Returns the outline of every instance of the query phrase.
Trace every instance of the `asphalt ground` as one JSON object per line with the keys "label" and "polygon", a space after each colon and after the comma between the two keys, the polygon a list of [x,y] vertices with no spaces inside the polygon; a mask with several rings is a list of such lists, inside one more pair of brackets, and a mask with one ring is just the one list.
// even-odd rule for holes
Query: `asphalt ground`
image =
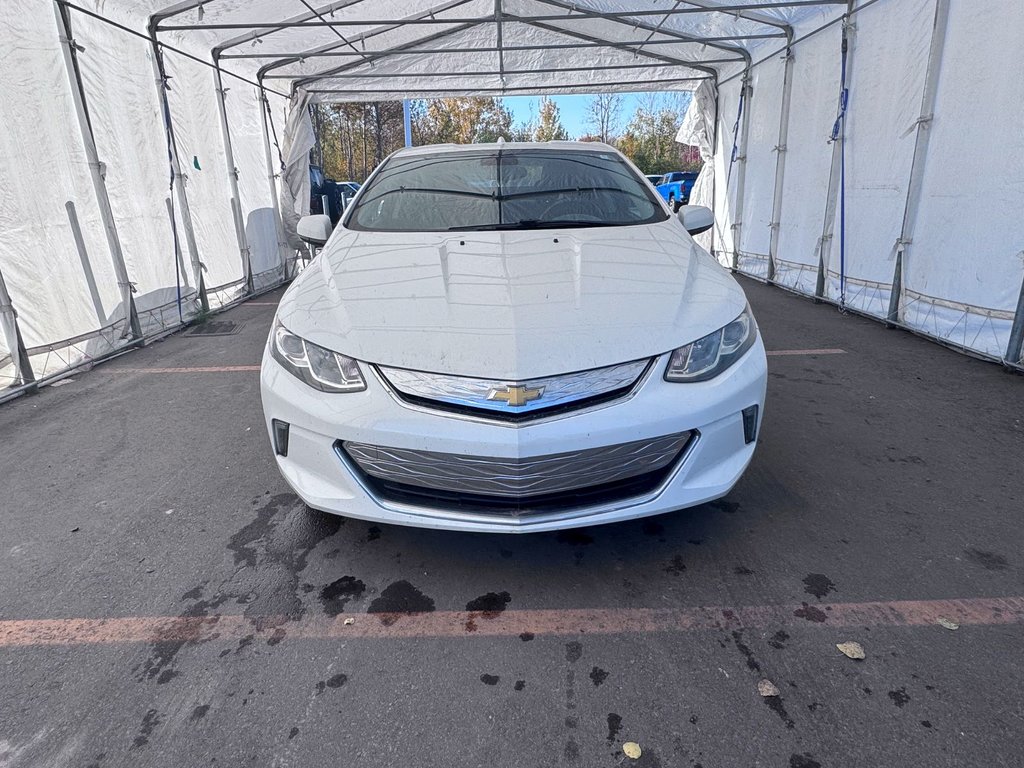
{"label": "asphalt ground", "polygon": [[[766,416],[755,461],[734,491],[716,503],[647,520],[561,533],[514,536],[447,533],[377,525],[310,512],[290,493],[276,471],[262,420],[256,371],[277,294],[262,297],[216,317],[242,326],[235,336],[176,335],[0,408],[0,762],[2,768],[145,766],[568,766],[850,768],[857,766],[1021,766],[1024,759],[1024,379],[919,338],[744,280],[767,344],[772,354]],[[861,643],[867,658],[853,661],[835,647],[846,640]],[[768,679],[781,695],[759,696],[759,681]],[[625,741],[641,745],[637,761],[622,754]]]}

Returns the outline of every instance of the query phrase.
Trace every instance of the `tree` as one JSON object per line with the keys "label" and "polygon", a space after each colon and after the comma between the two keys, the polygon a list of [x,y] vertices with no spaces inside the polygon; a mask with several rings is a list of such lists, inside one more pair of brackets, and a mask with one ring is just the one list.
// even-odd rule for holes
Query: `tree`
{"label": "tree", "polygon": [[664,173],[676,170],[697,170],[700,163],[693,164],[693,154],[674,140],[689,102],[688,94],[681,96],[672,94],[665,96],[650,94],[640,99],[638,106],[618,143],[619,149],[630,158],[646,174]]}
{"label": "tree", "polygon": [[509,140],[513,134],[511,113],[499,99],[486,97],[455,97],[436,99],[417,103],[413,116],[413,131],[415,144],[454,143],[462,144],[492,142],[500,138]]}
{"label": "tree", "polygon": [[338,180],[363,180],[389,154],[404,145],[404,127],[402,102],[351,103],[331,105],[315,104],[311,110],[316,143],[311,154],[311,162],[321,166],[327,178]]}
{"label": "tree", "polygon": [[511,140],[514,132],[512,125],[512,113],[500,99],[491,98],[483,100],[489,102],[483,105],[477,121],[477,129],[473,140],[478,143],[492,143],[501,138],[507,141]]}
{"label": "tree", "polygon": [[560,121],[560,112],[556,103],[545,95],[540,98],[538,123],[534,135],[534,141],[564,141],[569,139],[568,133]]}
{"label": "tree", "polygon": [[609,93],[597,95],[591,98],[587,106],[586,121],[593,134],[597,136],[599,141],[611,144],[616,139],[623,101],[623,95]]}

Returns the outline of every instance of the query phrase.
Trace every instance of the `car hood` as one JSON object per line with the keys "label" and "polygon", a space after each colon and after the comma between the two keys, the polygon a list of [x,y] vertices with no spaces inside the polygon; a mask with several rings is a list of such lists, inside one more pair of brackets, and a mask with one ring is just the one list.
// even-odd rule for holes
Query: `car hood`
{"label": "car hood", "polygon": [[297,278],[282,299],[277,315],[286,328],[314,343],[365,362],[424,371],[475,377],[521,380],[606,366],[664,353],[721,328],[741,313],[747,300],[734,278],[691,240],[674,218],[655,225],[583,229],[428,233],[338,231],[315,261]]}

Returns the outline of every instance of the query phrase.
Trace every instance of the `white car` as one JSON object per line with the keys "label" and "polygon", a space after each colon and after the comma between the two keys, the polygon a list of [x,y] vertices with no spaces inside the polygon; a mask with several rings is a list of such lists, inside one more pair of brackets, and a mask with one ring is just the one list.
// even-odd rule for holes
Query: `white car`
{"label": "white car", "polygon": [[763,411],[767,372],[765,352],[741,286],[687,234],[708,229],[714,221],[708,209],[688,205],[675,217],[634,166],[607,144],[556,142],[544,144],[443,145],[402,150],[389,157],[369,179],[333,234],[323,216],[300,221],[300,234],[324,248],[287,290],[280,303],[262,362],[261,387],[265,414],[280,473],[303,501],[317,510],[371,521],[468,531],[532,532],[619,521],[686,508],[721,497],[733,487],[751,461]]}

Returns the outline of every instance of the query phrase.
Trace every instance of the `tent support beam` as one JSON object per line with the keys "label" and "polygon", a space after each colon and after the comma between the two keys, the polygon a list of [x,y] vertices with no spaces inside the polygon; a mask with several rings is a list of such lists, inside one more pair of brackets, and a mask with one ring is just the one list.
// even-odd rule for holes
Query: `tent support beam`
{"label": "tent support beam", "polygon": [[216,0],[182,0],[175,3],[150,17],[155,29],[163,20],[209,4]]}
{"label": "tent support beam", "polygon": [[[620,71],[643,70],[648,71],[656,67],[669,68],[683,66],[689,69],[690,65],[667,65],[638,64],[624,65],[614,64],[612,65],[568,67],[555,67],[506,70],[502,71],[496,69],[463,71],[423,72],[411,73],[405,76],[420,76],[427,75],[431,78],[457,78],[556,73],[590,72],[609,71],[616,72]],[[357,80],[368,79],[376,79],[395,80],[404,76],[390,73],[355,71],[332,76],[332,78],[349,78]],[[593,85],[600,85],[600,82],[594,82]]]}
{"label": "tent support beam", "polygon": [[282,269],[282,281],[288,278],[288,262],[291,250],[288,245],[283,226],[283,218],[281,214],[273,153],[268,122],[270,106],[265,91],[261,90],[259,95],[260,101],[261,121],[265,152],[265,159],[268,176],[268,182],[275,222],[275,229],[278,245],[278,251]]}
{"label": "tent support beam", "polygon": [[54,1],[54,7],[63,55],[84,150],[87,158],[92,182],[113,266],[117,280],[127,323],[122,338],[141,339],[142,333],[133,297],[134,289],[128,274],[105,182],[105,166],[100,160],[85,103],[85,95],[76,60],[77,49],[72,36],[68,9],[57,0]]}
{"label": "tent support beam", "polygon": [[[790,38],[792,34],[792,27],[771,17],[753,10],[746,9],[728,10],[707,0],[681,0],[688,6],[705,9],[710,13],[723,13],[741,18],[761,24],[775,27],[784,31]],[[768,6],[760,5],[760,9]]]}
{"label": "tent support beam", "polygon": [[[572,21],[589,18],[603,19],[633,28],[648,31],[651,35],[660,34],[682,42],[706,45],[741,57],[749,67],[751,60],[751,54],[743,47],[716,42],[711,42],[708,38],[686,35],[670,29],[663,29],[663,24],[673,12],[672,8],[652,12],[602,13],[597,12],[585,14],[574,12],[577,7],[574,3],[563,0],[537,0],[544,4],[569,11],[571,15],[557,16],[551,20],[562,21]],[[639,15],[662,15],[666,15],[657,25],[638,21],[630,16]],[[545,17],[509,17],[527,23],[545,20]],[[643,54],[641,48],[650,42],[646,40],[642,45],[632,50],[634,54]],[[730,39],[737,40],[742,39],[742,35]],[[675,8],[678,11],[696,10]],[[554,27],[556,31],[565,31],[559,27]]]}
{"label": "tent support beam", "polygon": [[[498,48],[494,46],[479,47],[427,48],[413,48],[401,51],[393,51],[385,50],[365,53],[366,57],[377,60],[402,56],[414,56],[428,54],[476,53],[499,52]],[[565,50],[574,50],[609,47],[607,43],[579,43],[520,46],[507,46],[500,50],[506,52]],[[620,45],[652,47],[660,43],[679,45],[676,40],[643,41],[639,40],[616,43]],[[734,63],[743,63],[744,59],[740,57],[702,59],[695,63],[703,65]],[[358,54],[325,52],[310,54],[307,58],[328,57],[354,57]],[[263,79],[295,79],[294,74],[278,75],[269,74],[269,68]],[[265,55],[228,55],[223,59],[237,59],[266,58]],[[585,71],[594,67],[578,67],[559,71]],[[623,68],[627,69],[638,65],[605,66],[605,69]],[[552,71],[550,68],[539,70],[519,70],[533,72]],[[396,77],[392,74],[379,76]],[[453,74],[463,74],[461,71]],[[642,65],[648,67],[652,65]]]}
{"label": "tent support beam", "polygon": [[505,69],[503,39],[503,23],[502,0],[494,0],[494,14],[496,34],[496,41],[498,64],[498,70],[502,85],[505,85]]}
{"label": "tent support beam", "polygon": [[244,276],[246,295],[251,295],[254,289],[250,253],[242,218],[241,199],[238,182],[239,173],[234,160],[226,106],[227,91],[223,87],[220,64],[215,58],[214,79],[217,98],[228,177],[232,197],[231,202],[234,223]]}
{"label": "tent support beam", "polygon": [[[1019,367],[1024,365],[1024,277],[1022,283],[1006,353],[1004,363],[1013,367]],[[1024,250],[1019,254],[1024,260]]]}
{"label": "tent support beam", "polygon": [[896,255],[893,282],[886,322],[893,326],[902,322],[901,315],[907,252],[912,241],[923,184],[925,165],[930,137],[930,126],[933,119],[949,14],[950,0],[936,0],[931,42],[922,95],[921,108],[917,122],[914,148],[904,207],[901,230],[894,247]]}
{"label": "tent support beam", "polygon": [[[546,4],[573,10],[571,15],[550,14],[524,17],[534,21],[557,21],[595,19],[615,20],[629,26],[637,26],[636,17],[661,17],[670,18],[677,15],[702,14],[713,12],[734,13],[746,10],[776,7],[820,6],[830,4],[843,4],[848,0],[792,0],[780,3],[725,5],[711,7],[678,7],[666,9],[641,9],[626,11],[602,12],[582,9],[569,3],[563,5],[542,0]],[[449,19],[433,19],[429,15],[413,20],[396,21],[383,19],[363,20],[308,20],[291,24],[290,27],[310,27],[377,26],[393,24],[404,25],[422,25],[452,23],[478,23],[492,21],[489,17]],[[282,26],[282,22],[234,22],[230,23],[194,24],[175,24],[161,25],[158,31],[204,31],[242,29],[276,29]]]}
{"label": "tent support beam", "polygon": [[[340,48],[347,47],[342,43],[331,43],[307,50],[297,54],[279,54],[286,57],[264,66],[257,72],[261,82],[273,76],[267,74],[275,69],[297,63],[301,63],[306,57],[328,55]],[[469,3],[472,0],[451,0],[447,2],[406,17],[403,20],[438,14]],[[352,44],[361,43],[367,40],[397,28],[393,23],[386,26],[368,31],[351,37],[347,41]],[[333,55],[349,56],[356,55],[350,52],[341,52]]]}
{"label": "tent support beam", "polygon": [[[222,59],[229,57],[223,56],[223,52],[237,46],[259,39],[263,39],[276,32],[287,30],[302,22],[315,18],[322,18],[322,14],[334,12],[363,2],[366,0],[338,0],[327,5],[312,9],[304,13],[282,21],[275,29],[248,32],[229,39],[213,48],[213,56]],[[265,53],[260,58],[266,58]],[[348,44],[347,40],[342,45]]]}
{"label": "tent support beam", "polygon": [[23,340],[18,322],[18,317],[5,283],[2,273],[0,273],[0,330],[13,362],[18,386],[33,385],[35,380],[28,353]]}
{"label": "tent support beam", "polygon": [[[839,86],[841,91],[837,107],[838,134],[832,137],[832,157],[821,236],[818,242],[818,259],[814,297],[816,301],[824,298],[836,223],[836,210],[844,181],[842,167],[846,138],[845,102],[842,91],[849,88],[849,80]],[[848,79],[853,70],[855,44],[852,12],[855,0],[849,0],[849,11],[843,18],[841,54],[844,58]],[[840,306],[845,308],[845,297],[841,288]]]}
{"label": "tent support beam", "polygon": [[778,138],[774,185],[772,211],[770,225],[769,259],[767,273],[767,281],[774,282],[779,245],[781,221],[783,206],[784,183],[790,115],[793,80],[793,73],[795,57],[792,48],[787,48],[784,54],[784,69]]}
{"label": "tent support beam", "polygon": [[157,40],[152,19],[149,26],[155,82],[163,112],[165,133],[167,140],[169,160],[175,194],[184,230],[186,245],[197,288],[197,293],[201,309],[204,313],[209,311],[209,303],[205,285],[204,268],[199,255],[189,203],[184,184],[186,178],[182,172],[174,135],[169,100],[167,94],[167,77],[163,59],[163,53]]}
{"label": "tent support beam", "polygon": [[[477,26],[475,23],[468,23],[421,38],[404,43],[369,57],[369,62],[385,57],[393,53],[406,51],[422,43],[429,43],[458,33]],[[298,88],[305,88],[310,84],[366,64],[368,61],[362,61],[331,68],[294,81],[292,85],[293,91]],[[263,74],[265,70],[261,69],[259,73]]]}
{"label": "tent support beam", "polygon": [[736,178],[734,213],[734,220],[731,226],[733,243],[732,266],[733,271],[738,270],[740,256],[745,196],[745,179],[746,175],[749,128],[753,90],[751,83],[751,70],[749,62],[741,82],[741,95],[745,105],[739,128],[740,132],[736,161],[739,165]]}
{"label": "tent support beam", "polygon": [[[593,86],[579,83],[562,83],[542,86],[518,87],[491,87],[449,88],[410,89],[402,87],[399,91],[392,92],[378,89],[306,89],[309,94],[344,94],[362,97],[351,101],[394,101],[401,100],[402,96],[390,94],[422,94],[426,96],[433,94],[440,96],[455,94],[468,94],[491,93],[513,95],[550,94],[555,95],[575,89],[579,92],[591,93]],[[599,83],[601,87],[618,87],[633,86],[632,90],[636,91],[638,86],[661,85],[669,85],[687,82],[694,82],[712,79],[708,76],[646,80],[639,84],[637,80],[606,82]],[[647,91],[659,90],[647,87]]]}
{"label": "tent support beam", "polygon": [[643,51],[639,48],[605,40],[584,33],[530,20],[511,17],[514,21],[521,21],[528,25],[574,38],[616,49],[629,53],[642,56],[672,65],[683,66],[702,72],[711,77],[717,77],[717,70],[699,63],[680,59],[670,56]]}

